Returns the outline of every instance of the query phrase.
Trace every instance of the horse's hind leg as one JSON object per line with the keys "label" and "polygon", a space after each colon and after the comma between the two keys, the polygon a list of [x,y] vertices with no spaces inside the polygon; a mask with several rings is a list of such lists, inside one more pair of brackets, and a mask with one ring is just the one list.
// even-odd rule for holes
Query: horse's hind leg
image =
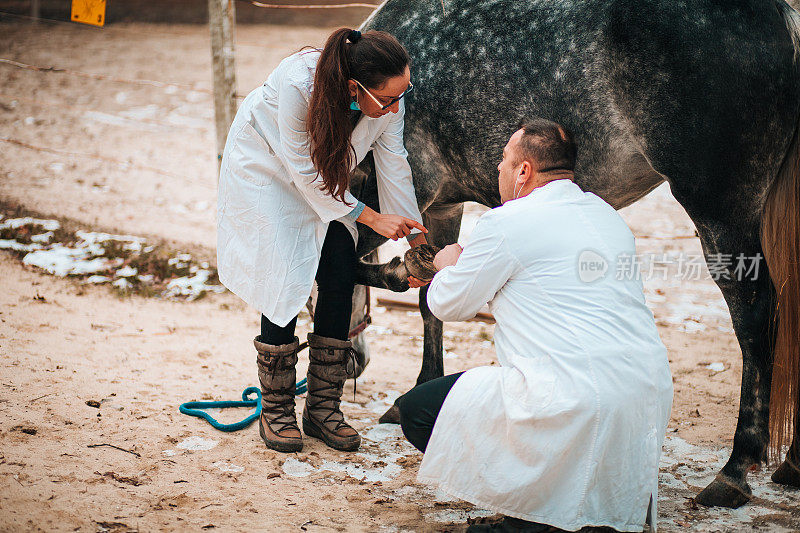
{"label": "horse's hind leg", "polygon": [[794,487],[800,488],[800,437],[797,435],[800,429],[795,423],[795,434],[791,445],[784,461],[773,474],[771,478],[773,482]]}
{"label": "horse's hind leg", "polygon": [[[444,375],[443,360],[443,323],[433,315],[427,304],[427,295],[428,285],[419,289],[419,306],[424,326],[423,355],[422,364],[416,385]],[[443,247],[457,241],[459,233],[463,211],[463,203],[451,206],[443,207],[432,206],[423,215],[423,223],[428,230],[427,239],[429,243],[438,247]],[[395,404],[378,421],[382,423],[399,423],[399,412]]]}
{"label": "horse's hind leg", "polygon": [[[772,368],[770,322],[772,315],[773,289],[763,256],[758,232],[759,211],[754,198],[743,200],[723,195],[717,200],[726,208],[712,210],[706,205],[695,205],[690,198],[681,198],[679,193],[675,195],[684,206],[696,225],[709,266],[717,273],[720,266],[722,271],[716,280],[729,308],[734,329],[742,351],[743,364],[739,414],[730,458],[714,481],[697,496],[696,501],[704,505],[713,506],[738,507],[750,500],[751,492],[746,479],[748,468],[765,460],[769,440],[768,419]],[[736,271],[738,256],[748,268],[759,262],[758,274]]]}

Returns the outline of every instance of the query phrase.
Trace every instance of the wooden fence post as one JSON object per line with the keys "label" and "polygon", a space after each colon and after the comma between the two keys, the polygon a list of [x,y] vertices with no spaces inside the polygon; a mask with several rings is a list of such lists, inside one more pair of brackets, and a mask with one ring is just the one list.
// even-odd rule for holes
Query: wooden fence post
{"label": "wooden fence post", "polygon": [[210,31],[214,84],[213,82],[218,167],[220,163],[228,131],[237,109],[235,94],[236,89],[235,70],[234,41],[235,11],[234,0],[209,0],[209,25]]}

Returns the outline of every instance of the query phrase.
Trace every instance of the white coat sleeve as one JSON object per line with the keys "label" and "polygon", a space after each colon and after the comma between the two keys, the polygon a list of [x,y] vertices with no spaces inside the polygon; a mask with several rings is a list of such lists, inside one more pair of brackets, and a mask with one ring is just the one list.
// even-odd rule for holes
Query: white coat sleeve
{"label": "white coat sleeve", "polygon": [[433,314],[442,321],[463,321],[474,317],[483,305],[491,301],[516,270],[519,264],[516,258],[508,252],[504,236],[494,229],[494,224],[484,219],[485,215],[478,223],[456,264],[444,268],[436,274],[429,287],[427,295],[427,303]]}
{"label": "white coat sleeve", "polygon": [[306,126],[306,117],[308,103],[301,89],[288,79],[284,79],[278,90],[278,106],[277,121],[280,138],[279,156],[298,190],[323,221],[327,223],[350,213],[358,202],[348,190],[345,194],[345,199],[349,206],[320,189],[322,180],[312,162],[310,152],[310,143]]}
{"label": "white coat sleeve", "polygon": [[[403,140],[404,128],[404,103],[401,99],[398,112],[392,116],[386,128],[373,144],[373,153],[375,164],[379,201],[381,213],[400,215],[416,221],[422,224],[422,219],[418,205],[412,178],[412,174]],[[415,229],[413,233],[419,233]]]}

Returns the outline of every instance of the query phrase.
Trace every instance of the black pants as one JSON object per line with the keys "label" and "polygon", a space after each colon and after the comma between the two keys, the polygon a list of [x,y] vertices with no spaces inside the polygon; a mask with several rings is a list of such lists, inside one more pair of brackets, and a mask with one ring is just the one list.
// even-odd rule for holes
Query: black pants
{"label": "black pants", "polygon": [[425,452],[436,420],[447,395],[457,380],[464,372],[460,372],[431,380],[417,386],[399,398],[396,403],[400,412],[400,422],[403,433],[409,442],[419,450]]}
{"label": "black pants", "polygon": [[[320,261],[316,275],[318,290],[318,297],[314,317],[314,334],[344,340],[348,339],[357,258],[354,241],[349,231],[342,223],[333,221],[329,225],[322,247]],[[279,327],[262,315],[261,320],[261,342],[277,345],[290,343],[294,340],[297,317],[293,319],[285,327]]]}

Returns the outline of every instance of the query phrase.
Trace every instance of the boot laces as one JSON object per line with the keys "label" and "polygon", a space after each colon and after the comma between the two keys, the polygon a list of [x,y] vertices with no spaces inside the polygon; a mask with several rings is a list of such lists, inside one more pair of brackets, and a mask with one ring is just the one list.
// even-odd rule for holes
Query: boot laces
{"label": "boot laces", "polygon": [[[329,411],[327,415],[322,419],[322,423],[332,422],[336,421],[336,428],[332,431],[337,431],[344,427],[351,427],[344,420],[344,416],[340,409],[341,394],[344,382],[332,381],[320,376],[309,369],[309,373],[319,380],[325,382],[327,385],[314,389],[313,394],[309,394],[309,410],[313,410],[317,409]],[[357,352],[353,347],[345,348],[346,352],[344,359],[339,361],[321,361],[314,359],[313,364],[321,366],[340,366],[347,372],[348,365],[352,365],[353,370],[354,390],[354,402],[356,395],[356,387],[357,381],[355,375],[355,370],[357,362]],[[315,396],[320,396],[319,400],[313,401]],[[313,393],[310,389],[308,393]],[[327,403],[331,405],[322,405]],[[333,394],[329,394],[332,390]]]}
{"label": "boot laces", "polygon": [[[275,417],[267,419],[271,428],[273,425],[279,427],[278,431],[272,430],[278,433],[290,429],[295,429],[299,431],[294,410],[295,408],[294,398],[295,394],[295,385],[285,387],[269,389],[269,395],[278,399],[267,399],[262,396],[262,412]],[[268,354],[266,357],[266,367],[273,380],[278,370],[286,370],[294,365],[289,363],[293,353],[286,354]]]}
{"label": "boot laces", "polygon": [[271,416],[267,416],[267,421],[269,425],[278,427],[277,431],[273,429],[274,433],[279,433],[287,429],[298,429],[295,413],[294,393],[295,391],[294,387],[286,387],[284,388],[270,389],[270,396],[275,396],[278,398],[274,400],[262,397],[262,412]]}

